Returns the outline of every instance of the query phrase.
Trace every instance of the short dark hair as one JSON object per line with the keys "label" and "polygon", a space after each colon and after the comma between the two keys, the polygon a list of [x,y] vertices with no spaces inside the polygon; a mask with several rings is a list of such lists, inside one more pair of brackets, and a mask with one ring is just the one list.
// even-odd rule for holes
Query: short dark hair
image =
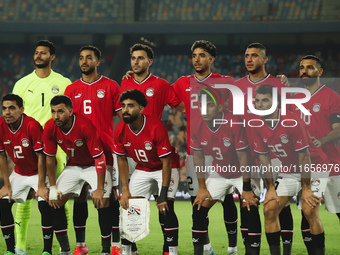
{"label": "short dark hair", "polygon": [[207,100],[212,100],[217,102],[217,105],[220,105],[220,99],[222,99],[222,92],[220,90],[208,88],[201,88],[201,90],[199,94],[200,99],[202,95],[207,95]]}
{"label": "short dark hair", "polygon": [[265,57],[266,55],[266,49],[264,45],[258,42],[254,42],[256,43],[252,43],[247,46],[247,49],[252,48],[254,48],[262,50],[262,51],[264,54]]}
{"label": "short dark hair", "polygon": [[56,51],[55,47],[53,43],[47,40],[39,40],[36,45],[35,48],[35,49],[39,46],[43,46],[48,47],[51,55],[53,55],[57,52]]}
{"label": "short dark hair", "polygon": [[19,108],[23,107],[23,99],[19,96],[15,94],[8,94],[4,96],[2,100],[2,104],[5,101],[15,101],[16,103],[19,107]]}
{"label": "short dark hair", "polygon": [[211,56],[216,57],[217,55],[217,50],[215,45],[208,41],[204,40],[197,40],[199,41],[195,41],[191,48],[192,53],[196,48],[201,48],[203,49],[211,55]]}
{"label": "short dark hair", "polygon": [[84,45],[86,46],[82,46],[79,51],[79,55],[83,50],[89,50],[93,51],[98,60],[102,59],[101,58],[101,52],[97,47],[90,45]]}
{"label": "short dark hair", "polygon": [[301,61],[304,60],[309,60],[307,59],[315,60],[318,66],[318,68],[322,68],[320,67],[322,66],[320,58],[316,57],[318,56],[312,55],[307,55],[303,57],[302,56]]}
{"label": "short dark hair", "polygon": [[154,53],[151,47],[148,46],[143,44],[134,44],[130,49],[130,54],[133,55],[131,54],[135,51],[141,50],[146,52],[149,59],[153,59],[154,57]]}
{"label": "short dark hair", "polygon": [[66,104],[64,105],[69,108],[73,108],[72,104],[72,100],[67,96],[63,95],[58,95],[54,96],[51,100],[50,105],[54,106],[64,103],[62,104]]}
{"label": "short dark hair", "polygon": [[130,90],[126,91],[122,94],[120,98],[120,102],[122,102],[127,99],[135,100],[138,104],[144,107],[146,107],[148,102],[144,94],[140,91],[135,89],[136,90]]}
{"label": "short dark hair", "polygon": [[261,95],[270,94],[273,98],[273,88],[277,88],[277,97],[279,104],[281,101],[281,99],[279,89],[275,86],[267,84],[262,84],[264,85],[259,85],[255,90],[255,94],[263,94]]}

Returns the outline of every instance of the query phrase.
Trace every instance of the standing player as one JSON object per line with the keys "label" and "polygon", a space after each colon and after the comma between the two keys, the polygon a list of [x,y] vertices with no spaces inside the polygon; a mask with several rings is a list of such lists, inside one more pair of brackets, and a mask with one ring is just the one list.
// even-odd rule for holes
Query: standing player
{"label": "standing player", "polygon": [[266,110],[270,109],[274,103],[278,103],[274,112],[260,117],[263,119],[264,123],[261,127],[253,128],[252,132],[253,136],[254,149],[259,155],[259,161],[266,172],[270,173],[271,157],[270,150],[282,163],[279,174],[274,186],[274,181],[271,174],[267,175],[268,190],[264,204],[265,228],[268,244],[272,255],[276,255],[281,254],[280,245],[280,228],[279,213],[289,200],[302,189],[302,210],[310,225],[310,229],[312,238],[312,244],[315,254],[325,254],[324,230],[319,215],[319,206],[321,199],[327,180],[326,178],[320,179],[320,186],[316,190],[311,191],[310,172],[312,164],[316,166],[325,164],[328,165],[328,159],[321,149],[316,147],[313,143],[306,126],[302,120],[297,116],[289,111],[285,116],[281,115],[280,106],[280,102],[273,102],[273,91],[274,86],[268,85],[261,85],[256,88],[256,108],[259,110]]}
{"label": "standing player", "polygon": [[[56,56],[55,53],[56,52],[54,44],[52,42],[45,40],[41,40],[36,43],[33,59],[35,70],[30,74],[17,81],[13,89],[13,93],[18,95],[23,99],[25,108],[25,114],[36,119],[43,128],[45,124],[50,118],[50,108],[49,104],[51,99],[56,95],[62,95],[64,92],[67,85],[71,84],[70,80],[55,72],[51,69],[51,65]],[[16,212],[15,221],[20,223],[16,228],[16,238],[17,236],[16,252],[20,255],[26,255],[26,249],[27,229],[28,223],[31,213],[31,200],[27,200],[25,204],[18,204]],[[59,149],[57,155],[57,159],[58,163],[57,168],[58,173],[60,173],[66,163],[66,154]]]}
{"label": "standing player", "polygon": [[[211,42],[203,40],[195,41],[191,48],[192,54],[192,64],[195,70],[195,74],[179,78],[172,86],[176,93],[184,103],[187,120],[187,162],[186,167],[188,190],[191,197],[192,204],[198,191],[198,183],[193,162],[193,153],[190,148],[190,131],[196,126],[191,124],[199,120],[194,116],[200,116],[198,101],[198,95],[197,86],[201,87],[202,84],[207,84],[208,86],[212,86],[217,83],[231,84],[234,82],[234,78],[227,76],[223,76],[219,74],[212,73],[211,69],[216,56],[216,47]],[[225,225],[228,233],[229,243],[229,248],[230,252],[237,251],[237,211],[232,194],[226,196],[222,203],[224,214]],[[210,251],[213,255],[214,253],[212,248],[207,234],[206,243],[203,250]],[[223,104],[228,98],[228,92],[223,92]],[[195,86],[195,91],[192,90]]]}
{"label": "standing player", "polygon": [[[114,174],[112,184],[113,188],[111,196],[111,206],[113,223],[112,228],[112,254],[119,254],[120,248],[119,217],[119,203],[116,192],[116,186],[118,186],[118,177],[116,171],[113,167],[113,117],[116,113],[121,119],[121,108],[119,100],[120,93],[118,84],[114,81],[108,78],[98,74],[97,69],[100,63],[101,53],[97,47],[89,45],[80,48],[79,53],[79,65],[83,77],[67,87],[65,94],[70,97],[73,103],[73,109],[74,113],[82,115],[90,119],[97,129],[102,142],[106,161],[106,166],[111,173]],[[80,255],[88,253],[88,249],[85,243],[85,232],[86,220],[88,215],[87,200],[87,189],[85,189],[80,197],[74,200],[74,206],[73,219],[76,235],[76,249],[73,255]]]}
{"label": "standing player", "polygon": [[[93,125],[90,120],[80,115],[73,114],[71,98],[63,95],[53,97],[51,104],[52,119],[46,123],[43,136],[44,142],[44,152],[47,156],[46,161],[47,171],[50,183],[49,203],[53,208],[54,229],[61,248],[61,255],[71,255],[67,232],[67,223],[64,206],[67,200],[74,194],[79,195],[85,182],[89,183],[93,190],[91,194],[94,204],[98,211],[102,242],[102,255],[110,255],[111,227],[111,212],[109,206],[109,200],[111,189],[111,175],[106,169],[105,157],[97,130]],[[55,166],[55,156],[57,149],[57,144],[67,153],[68,159],[66,166],[56,181]]]}
{"label": "standing player", "polygon": [[[194,162],[199,184],[199,188],[194,203],[192,236],[194,247],[194,254],[203,254],[206,235],[208,228],[207,216],[210,209],[217,201],[223,201],[226,195],[233,192],[235,186],[239,194],[242,193],[242,198],[247,202],[242,205],[247,206],[249,211],[251,206],[257,206],[258,201],[250,185],[250,180],[245,174],[243,178],[240,168],[244,168],[248,166],[248,146],[244,127],[239,125],[234,125],[230,126],[225,124],[216,125],[214,120],[223,119],[229,122],[240,123],[241,121],[240,117],[233,116],[230,112],[224,111],[219,99],[222,95],[219,90],[203,89],[198,96],[201,103],[202,94],[206,96],[206,114],[202,116],[203,120],[197,132],[191,134],[191,147],[194,151]],[[206,180],[205,176],[208,167],[205,163],[205,155],[211,155],[213,158],[212,171]],[[237,254],[237,252],[232,252],[228,246],[228,254]]]}
{"label": "standing player", "polygon": [[[159,191],[157,201],[157,205],[159,212],[160,222],[164,223],[164,242],[166,242],[169,250],[168,255],[177,255],[178,239],[178,222],[177,217],[174,211],[173,201],[176,193],[179,177],[177,168],[171,168],[171,160],[172,148],[169,141],[167,130],[160,120],[153,117],[142,114],[147,102],[143,93],[137,90],[130,90],[123,93],[120,99],[122,106],[122,113],[124,122],[120,122],[117,126],[114,132],[114,138],[115,142],[114,151],[118,156],[118,163],[122,187],[121,206],[125,209],[129,209],[129,198],[138,197],[144,197],[148,199],[152,192],[153,184],[156,180]],[[132,157],[137,164],[129,183],[129,169],[127,156]],[[123,245],[122,255],[131,255],[131,245]],[[174,184],[170,187],[170,179],[174,180]]]}
{"label": "standing player", "polygon": [[[135,44],[130,48],[131,60],[131,65],[133,73],[128,79],[124,79],[121,84],[121,92],[133,89],[141,91],[147,99],[148,104],[145,108],[143,113],[161,120],[162,115],[165,105],[169,104],[172,107],[184,111],[184,105],[174,91],[168,82],[160,78],[155,76],[149,72],[149,67],[153,64],[154,52],[149,46],[141,44]],[[179,156],[172,146],[173,153],[171,154],[172,168],[179,168]],[[164,253],[168,252],[167,242],[164,242],[165,246],[163,248]],[[129,160],[130,169],[133,170],[135,163]],[[164,234],[164,222],[161,222],[162,230]],[[128,240],[122,240],[122,242],[128,244]],[[168,201],[173,204],[174,201]],[[160,221],[164,218],[160,217]]]}
{"label": "standing player", "polygon": [[[6,255],[15,255],[14,221],[11,209],[13,204],[12,199],[16,202],[23,203],[28,199],[32,199],[33,192],[29,192],[32,188],[36,193],[36,197],[39,198],[38,206],[41,214],[41,220],[44,243],[43,255],[51,255],[53,239],[52,219],[50,216],[50,208],[47,202],[48,198],[48,190],[45,185],[46,174],[45,171],[45,157],[43,153],[42,128],[38,122],[32,118],[24,114],[23,101],[18,95],[8,94],[2,99],[2,109],[3,117],[0,118],[0,168],[4,181],[4,185],[0,191],[1,227],[6,242],[7,248]],[[6,152],[15,164],[15,168],[10,176],[9,172],[7,158]]]}
{"label": "standing player", "polygon": [[[282,87],[284,86],[279,79],[267,73],[265,67],[268,60],[266,53],[266,48],[260,43],[251,43],[246,49],[244,57],[245,57],[245,66],[248,72],[248,75],[234,82],[234,84],[241,89],[245,96],[245,103],[247,102],[248,88],[252,88],[252,93],[253,102],[255,99],[255,88],[260,85],[265,84],[270,84],[278,88],[280,93]],[[248,217],[250,217],[257,220],[250,221],[242,220],[241,231],[246,248],[250,252],[254,250],[260,251],[259,246],[261,239],[261,225],[258,208],[252,208],[250,212],[246,212],[246,208],[242,208],[244,215],[251,214],[253,215]],[[282,229],[283,251],[283,255],[289,255],[291,252],[293,232],[293,221],[289,204],[288,202],[288,206],[284,207],[280,215],[280,220]],[[251,152],[250,165],[258,165],[257,156],[253,149],[253,143],[252,138],[251,129],[248,125],[246,128],[248,142]],[[254,115],[250,113],[249,114],[247,105],[245,105],[246,112],[242,117],[247,123]],[[227,108],[232,112],[233,106],[233,98],[231,97]],[[259,175],[252,179],[252,184],[260,181]],[[271,163],[276,164],[277,158]]]}
{"label": "standing player", "polygon": [[[305,87],[311,94],[311,99],[302,105],[312,114],[310,115],[305,115],[297,108],[292,109],[306,124],[309,131],[313,139],[313,143],[324,151],[328,158],[330,163],[334,166],[340,166],[340,149],[338,143],[340,136],[340,96],[335,92],[320,83],[320,77],[323,72],[320,59],[312,55],[307,55],[301,59],[300,66],[300,78]],[[340,205],[338,197],[340,182],[340,175],[335,171],[331,171],[324,198],[326,208],[329,212],[334,213],[340,218]],[[309,254],[314,254],[313,247],[311,241],[308,221],[303,216],[302,220],[301,229],[305,244]],[[293,98],[302,98],[301,94],[295,94]]]}

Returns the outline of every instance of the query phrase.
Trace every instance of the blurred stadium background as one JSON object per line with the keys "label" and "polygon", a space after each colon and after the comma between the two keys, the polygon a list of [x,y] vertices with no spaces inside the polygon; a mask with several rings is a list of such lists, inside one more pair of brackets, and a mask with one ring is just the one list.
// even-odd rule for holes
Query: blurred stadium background
{"label": "blurred stadium background", "polygon": [[[81,74],[78,65],[78,49],[83,45],[92,44],[100,48],[103,55],[102,62],[99,68],[100,73],[113,79],[120,83],[121,78],[130,67],[129,47],[138,42],[152,46],[155,52],[155,60],[149,71],[173,84],[179,76],[193,74],[190,48],[193,42],[200,39],[209,40],[217,46],[218,54],[213,71],[239,78],[246,75],[243,57],[246,46],[253,42],[260,42],[266,46],[269,59],[266,70],[273,75],[284,74],[293,78],[297,77],[300,57],[306,54],[314,54],[322,58],[324,70],[323,78],[328,78],[331,87],[339,93],[340,87],[335,78],[340,76],[340,1],[334,0],[157,0],[0,0],[0,7],[0,66],[0,97],[12,91],[13,86],[17,80],[31,72],[34,68],[32,60],[35,43],[41,39],[48,39],[56,45],[56,59],[52,65],[53,70],[60,73],[74,81],[80,78]],[[181,196],[186,196],[184,162],[186,146],[186,119],[182,114],[171,109],[165,109],[163,119],[168,129],[171,140],[181,155],[182,160],[180,189],[182,192]]]}

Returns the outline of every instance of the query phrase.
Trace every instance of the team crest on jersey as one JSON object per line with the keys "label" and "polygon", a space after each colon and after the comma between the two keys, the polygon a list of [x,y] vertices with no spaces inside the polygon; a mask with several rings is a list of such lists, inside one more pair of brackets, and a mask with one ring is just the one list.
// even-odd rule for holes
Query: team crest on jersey
{"label": "team crest on jersey", "polygon": [[267,139],[265,138],[263,138],[263,142],[266,143],[267,143]]}
{"label": "team crest on jersey", "polygon": [[229,138],[223,138],[223,143],[225,147],[230,147],[231,143]]}
{"label": "team crest on jersey", "polygon": [[317,179],[312,178],[311,181],[311,185],[314,186],[319,186],[320,185],[320,181],[321,180]]}
{"label": "team crest on jersey", "polygon": [[53,87],[52,87],[51,91],[53,92],[51,93],[58,94],[59,92],[59,88],[55,86]]}
{"label": "team crest on jersey", "polygon": [[22,143],[23,148],[24,147],[28,147],[29,145],[29,140],[25,138],[21,140],[23,141],[21,141]]}
{"label": "team crest on jersey", "polygon": [[286,144],[290,141],[289,140],[286,135],[281,135],[280,138],[281,142],[285,144]]}
{"label": "team crest on jersey", "polygon": [[146,143],[145,141],[145,149],[147,150],[151,150],[152,148],[152,143],[147,141]]}
{"label": "team crest on jersey", "polygon": [[319,112],[321,108],[321,105],[319,103],[315,103],[313,106],[313,111],[315,112]]}
{"label": "team crest on jersey", "polygon": [[128,219],[131,221],[137,221],[140,217],[141,213],[141,209],[137,206],[135,205],[131,205],[128,210],[127,215],[128,215]]}
{"label": "team crest on jersey", "polygon": [[101,89],[97,91],[97,97],[100,98],[104,98],[105,96],[105,90]]}
{"label": "team crest on jersey", "polygon": [[148,97],[152,97],[154,94],[154,89],[153,88],[149,88],[146,90],[146,94]]}
{"label": "team crest on jersey", "polygon": [[58,140],[57,143],[60,144],[64,142],[62,140]]}
{"label": "team crest on jersey", "polygon": [[77,147],[81,147],[83,145],[83,141],[81,139],[77,139],[76,141],[75,139],[75,144]]}

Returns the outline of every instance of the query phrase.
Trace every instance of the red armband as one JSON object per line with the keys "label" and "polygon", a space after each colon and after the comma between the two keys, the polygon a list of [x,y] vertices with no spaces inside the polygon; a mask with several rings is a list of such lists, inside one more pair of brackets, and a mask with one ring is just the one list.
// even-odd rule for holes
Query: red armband
{"label": "red armband", "polygon": [[105,158],[106,160],[104,153],[99,157],[95,158],[95,166],[97,174],[105,174],[106,170],[106,165]]}

